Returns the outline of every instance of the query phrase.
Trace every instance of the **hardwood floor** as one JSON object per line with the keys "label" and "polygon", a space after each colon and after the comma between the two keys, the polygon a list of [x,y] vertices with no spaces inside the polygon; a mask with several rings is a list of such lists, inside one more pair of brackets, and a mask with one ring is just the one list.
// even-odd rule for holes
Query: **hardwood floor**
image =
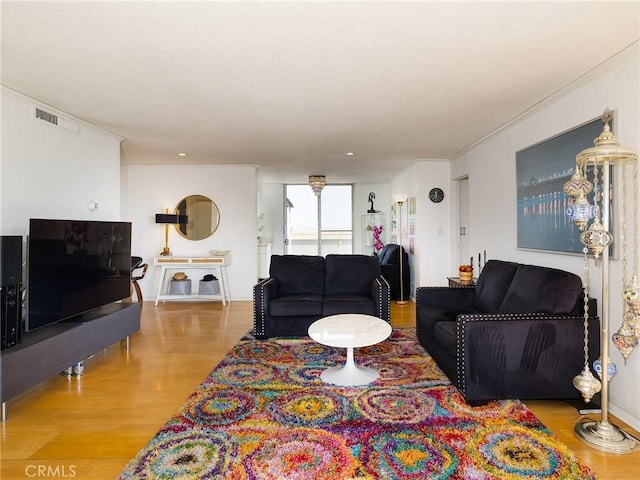
{"label": "hardwood floor", "polygon": [[[85,362],[85,375],[76,379],[57,375],[7,403],[8,421],[2,424],[1,455],[1,476],[2,480],[32,478],[112,479],[116,477],[127,463],[147,442],[178,408],[242,335],[250,329],[252,319],[251,302],[234,302],[224,308],[218,303],[165,303],[155,307],[152,302],[145,302],[143,310],[141,331],[132,337],[129,351],[123,343],[110,346]],[[573,435],[572,428],[579,416],[574,408],[561,402],[526,402],[541,421],[546,425],[598,474],[600,479],[640,479],[640,448],[628,455],[607,454],[586,446]],[[415,327],[415,315],[413,302],[403,306],[393,303],[392,308],[392,323],[394,327]]]}

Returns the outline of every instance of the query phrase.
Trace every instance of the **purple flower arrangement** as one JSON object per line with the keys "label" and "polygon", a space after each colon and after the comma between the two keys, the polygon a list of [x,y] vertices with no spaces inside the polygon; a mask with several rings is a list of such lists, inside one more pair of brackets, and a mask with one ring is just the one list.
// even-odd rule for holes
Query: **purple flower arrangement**
{"label": "purple flower arrangement", "polygon": [[377,252],[378,252],[383,248],[384,244],[380,238],[382,234],[383,230],[383,226],[381,225],[379,226],[373,226],[373,246],[377,254]]}

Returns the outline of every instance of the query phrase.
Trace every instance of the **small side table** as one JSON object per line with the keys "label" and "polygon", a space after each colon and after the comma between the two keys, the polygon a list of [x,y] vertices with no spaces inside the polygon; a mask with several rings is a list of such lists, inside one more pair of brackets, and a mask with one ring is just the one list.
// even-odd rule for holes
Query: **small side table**
{"label": "small side table", "polygon": [[471,282],[467,283],[462,283],[462,282],[459,277],[447,277],[448,282],[448,286],[452,288],[466,288],[475,287],[475,285],[477,280],[476,276],[472,278]]}

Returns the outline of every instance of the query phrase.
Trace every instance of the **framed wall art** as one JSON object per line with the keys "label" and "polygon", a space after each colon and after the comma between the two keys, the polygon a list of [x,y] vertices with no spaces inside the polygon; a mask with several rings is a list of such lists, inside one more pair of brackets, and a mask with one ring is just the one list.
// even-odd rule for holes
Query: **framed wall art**
{"label": "framed wall art", "polygon": [[[579,239],[579,231],[567,214],[567,210],[571,205],[572,199],[563,192],[563,185],[574,173],[576,155],[584,149],[593,147],[594,141],[602,131],[603,124],[600,117],[575,128],[516,152],[517,210],[517,248],[566,253],[581,254],[583,246]],[[614,223],[616,209],[612,207],[609,230],[613,232],[612,227]],[[613,121],[610,125],[613,132]]]}

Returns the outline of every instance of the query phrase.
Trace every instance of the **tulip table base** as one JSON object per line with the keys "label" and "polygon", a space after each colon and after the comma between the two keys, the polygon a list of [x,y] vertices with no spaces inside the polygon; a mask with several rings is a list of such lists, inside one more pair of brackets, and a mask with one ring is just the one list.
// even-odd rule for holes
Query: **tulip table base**
{"label": "tulip table base", "polygon": [[353,347],[347,347],[347,358],[344,365],[331,367],[323,371],[320,378],[325,382],[343,386],[350,386],[365,385],[371,383],[379,377],[379,373],[374,369],[364,366],[357,366],[354,361],[353,351]]}
{"label": "tulip table base", "polygon": [[324,382],[342,386],[355,386],[368,384],[376,380],[380,375],[377,371],[369,367],[356,365],[354,358],[354,348],[369,346],[382,342],[390,336],[392,331],[389,323],[377,317],[359,314],[340,314],[325,317],[313,323],[309,328],[309,336],[315,341],[324,345],[341,348],[346,348],[346,360],[344,365],[331,367],[322,372],[321,378]]}

